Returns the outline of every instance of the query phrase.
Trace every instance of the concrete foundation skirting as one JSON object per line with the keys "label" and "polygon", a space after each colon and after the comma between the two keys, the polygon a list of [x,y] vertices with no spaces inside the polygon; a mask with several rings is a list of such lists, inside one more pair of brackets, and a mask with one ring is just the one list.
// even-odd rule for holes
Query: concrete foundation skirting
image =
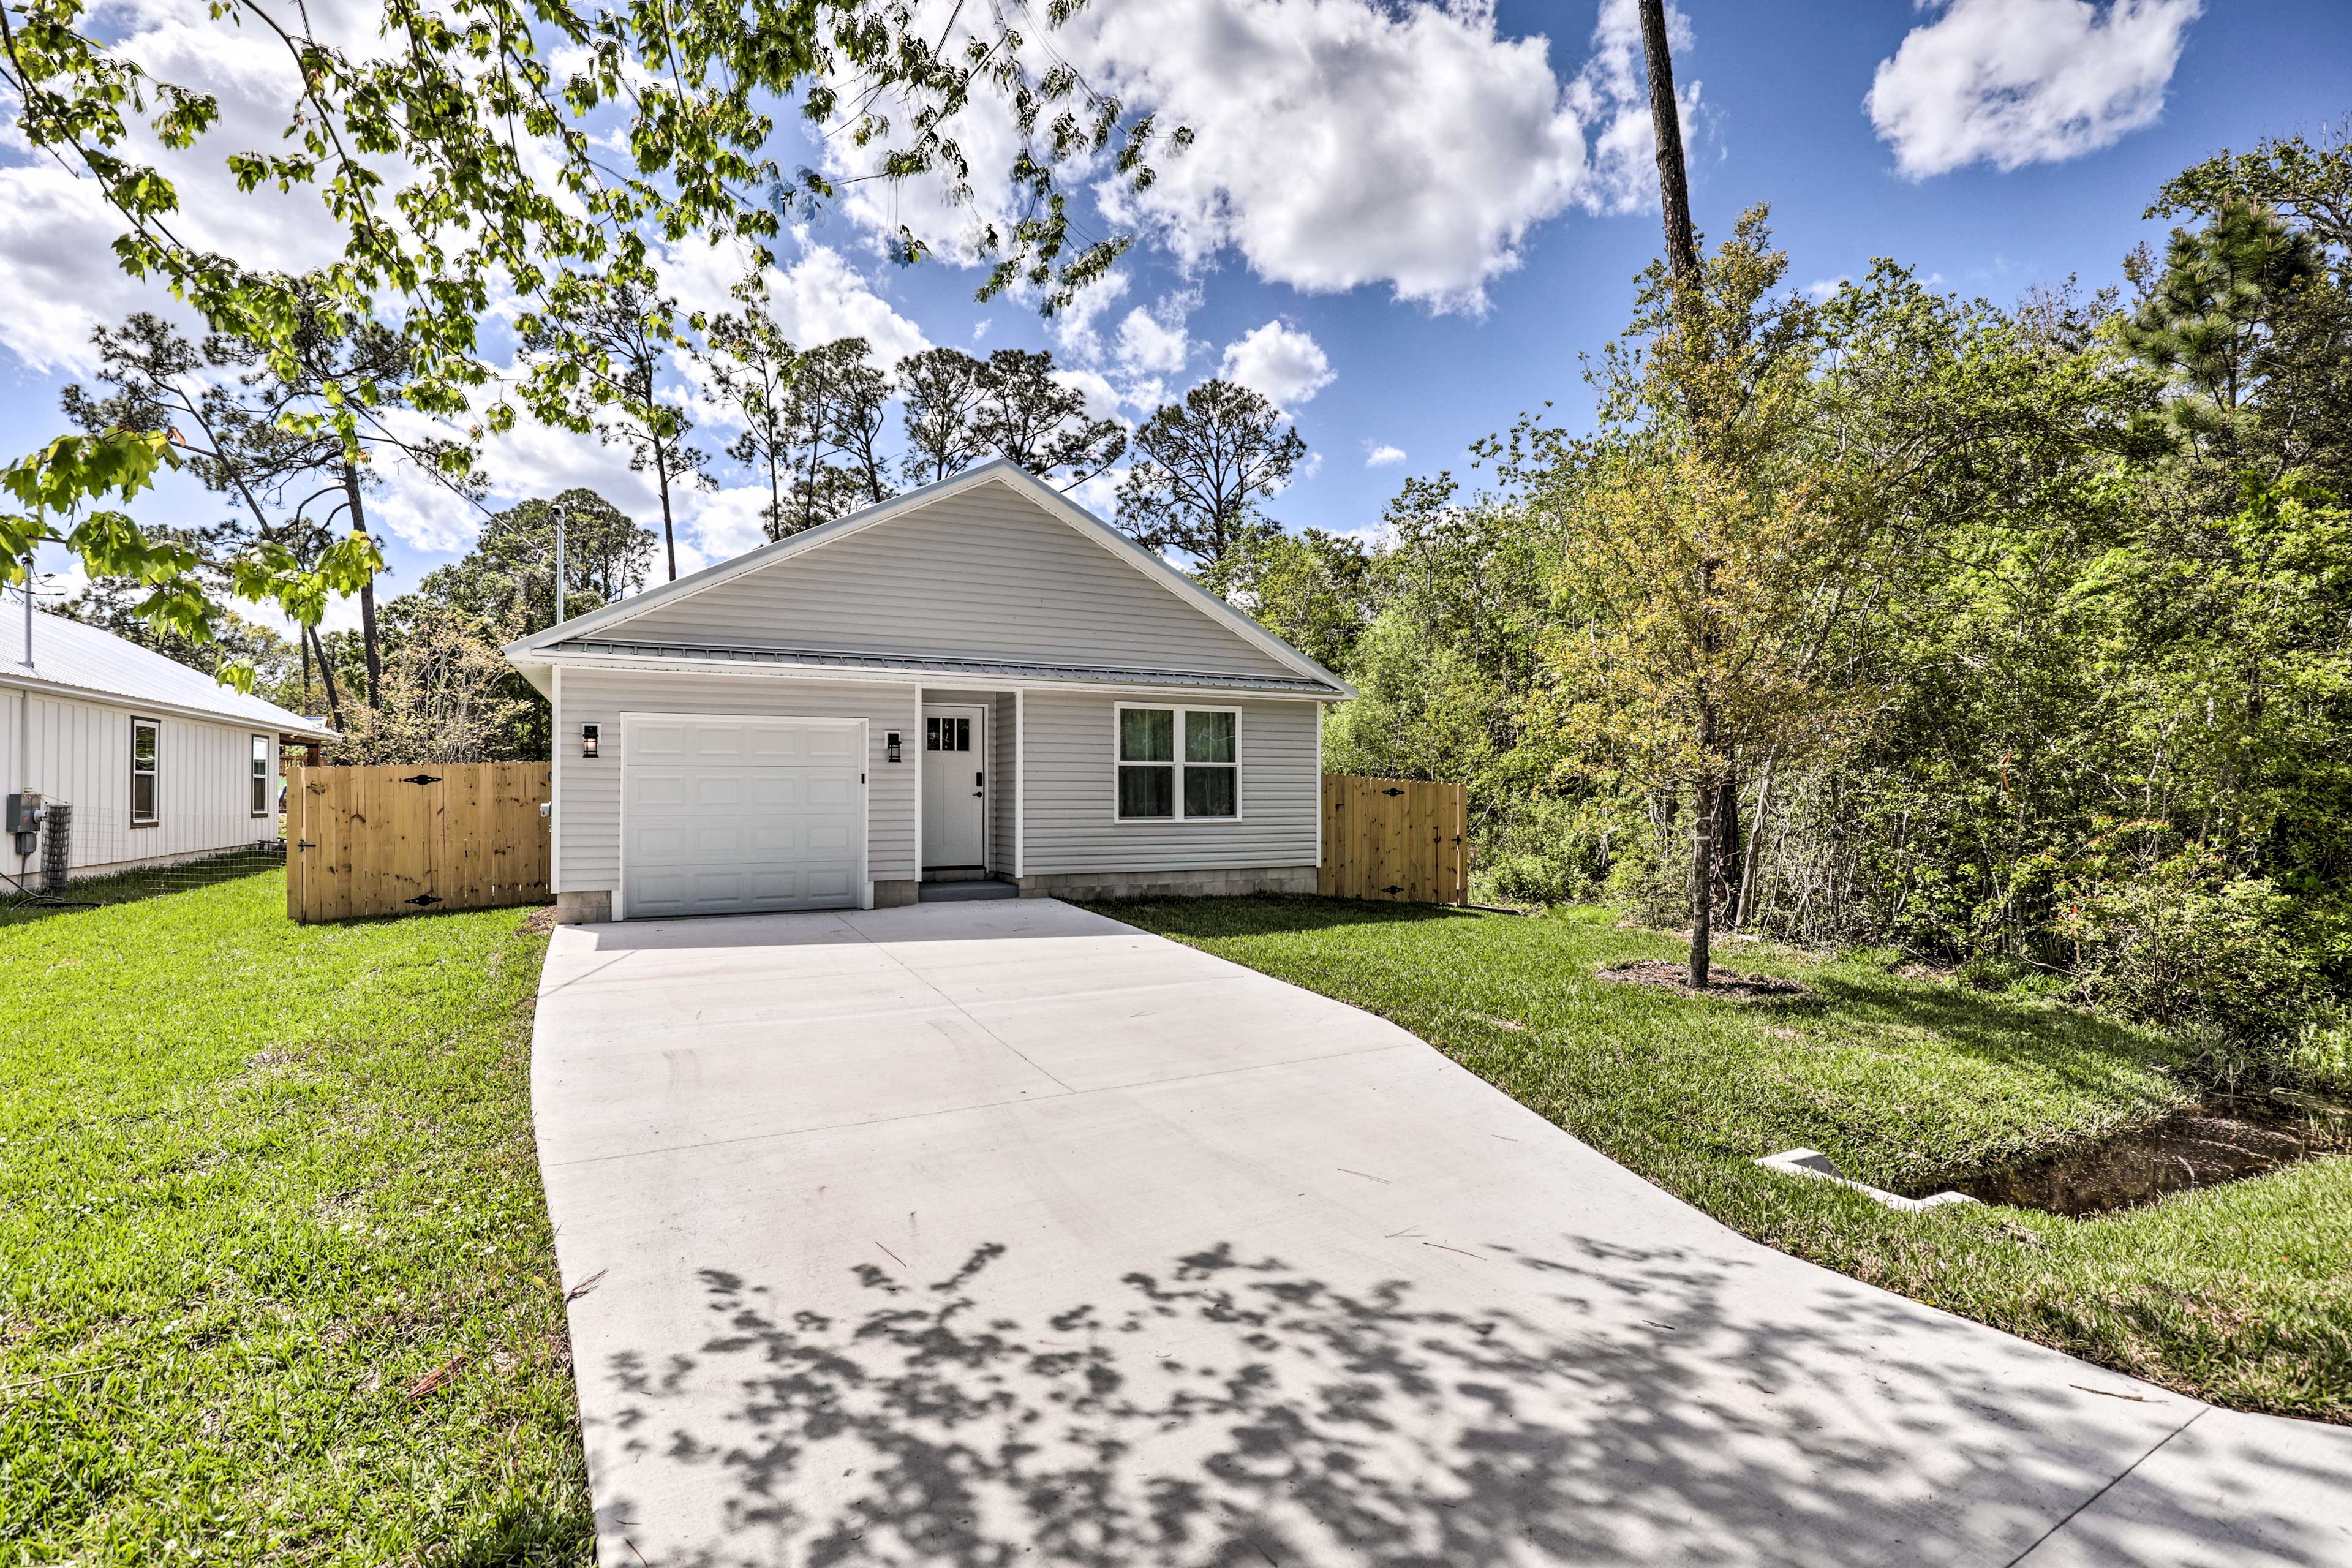
{"label": "concrete foundation skirting", "polygon": [[558,892],[556,896],[555,923],[565,925],[608,923],[613,920],[611,890]]}
{"label": "concrete foundation skirting", "polygon": [[1083,900],[1153,897],[1230,896],[1255,893],[1312,894],[1318,879],[1315,866],[1229,869],[1074,873],[1018,878],[1017,884],[1023,898],[1049,897]]}
{"label": "concrete foundation skirting", "polygon": [[890,908],[915,904],[919,900],[920,882],[915,879],[878,879],[873,882],[875,908]]}

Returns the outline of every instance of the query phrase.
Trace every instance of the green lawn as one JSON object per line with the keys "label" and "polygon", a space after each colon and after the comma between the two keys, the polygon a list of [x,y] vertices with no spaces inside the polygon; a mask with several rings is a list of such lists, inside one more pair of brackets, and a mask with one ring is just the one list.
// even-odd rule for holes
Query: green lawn
{"label": "green lawn", "polygon": [[286,921],[283,873],[265,871],[171,895],[0,927],[0,1562],[394,1563],[589,1563],[590,1521],[561,1299],[529,1123],[528,1026],[543,943],[511,909],[304,929]]}
{"label": "green lawn", "polygon": [[1799,1003],[1746,1005],[1593,980],[1595,967],[1633,958],[1679,956],[1674,938],[1619,929],[1602,910],[1568,910],[1530,918],[1300,899],[1121,901],[1102,912],[1388,1016],[1577,1136],[1749,1236],[1888,1289],[2226,1405],[2352,1422],[2352,1158],[2330,1158],[2098,1218],[2073,1219],[2009,1207],[1953,1206],[1915,1215],[1893,1213],[1844,1188],[1758,1170],[1753,1157],[1800,1144],[1821,1149],[1862,1180],[1901,1191],[2158,1117],[2182,1101],[2162,1040],[2073,1010],[1742,943],[1717,952],[1718,963],[1804,980],[1814,995]]}

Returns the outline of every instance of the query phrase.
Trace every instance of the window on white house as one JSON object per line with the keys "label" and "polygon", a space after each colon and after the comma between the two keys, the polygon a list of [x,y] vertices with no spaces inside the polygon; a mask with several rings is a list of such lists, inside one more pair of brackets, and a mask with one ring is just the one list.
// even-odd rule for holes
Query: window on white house
{"label": "window on white house", "polygon": [[250,811],[255,816],[267,815],[269,810],[269,741],[268,736],[257,734],[251,737]]}
{"label": "window on white house", "polygon": [[131,819],[134,825],[152,825],[158,821],[158,790],[160,751],[160,723],[150,719],[131,720]]}
{"label": "window on white house", "polygon": [[1238,816],[1238,715],[1235,710],[1130,707],[1118,709],[1117,816],[1123,821],[1231,819]]}

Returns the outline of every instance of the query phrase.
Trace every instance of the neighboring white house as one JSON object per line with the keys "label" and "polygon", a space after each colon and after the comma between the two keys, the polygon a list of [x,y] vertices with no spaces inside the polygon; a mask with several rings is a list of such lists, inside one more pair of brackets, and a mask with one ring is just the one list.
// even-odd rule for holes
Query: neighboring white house
{"label": "neighboring white house", "polygon": [[553,880],[562,921],[909,903],[927,883],[994,878],[1031,895],[1313,890],[1321,853],[1319,731],[1323,705],[1354,694],[1346,683],[1015,465],[998,461],[752,552],[510,645],[506,654],[553,703]]}
{"label": "neighboring white house", "polygon": [[[96,627],[45,613],[32,616],[31,665],[26,665],[24,610],[12,603],[0,609],[0,783],[7,793],[37,792],[48,804],[68,805],[69,874],[83,876],[197,858],[276,839],[280,746],[330,742],[341,737],[325,727]],[[40,869],[40,856],[19,857],[16,844],[0,837],[0,868],[12,875]]]}

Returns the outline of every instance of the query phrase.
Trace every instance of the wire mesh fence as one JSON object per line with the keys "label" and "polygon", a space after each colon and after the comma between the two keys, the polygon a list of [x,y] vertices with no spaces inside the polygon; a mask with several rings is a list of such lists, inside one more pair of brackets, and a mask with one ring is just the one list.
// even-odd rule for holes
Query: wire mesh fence
{"label": "wire mesh fence", "polygon": [[66,800],[42,800],[37,831],[0,837],[0,923],[186,891],[284,867],[286,852],[278,815],[177,813],[138,821],[122,809],[80,806]]}

